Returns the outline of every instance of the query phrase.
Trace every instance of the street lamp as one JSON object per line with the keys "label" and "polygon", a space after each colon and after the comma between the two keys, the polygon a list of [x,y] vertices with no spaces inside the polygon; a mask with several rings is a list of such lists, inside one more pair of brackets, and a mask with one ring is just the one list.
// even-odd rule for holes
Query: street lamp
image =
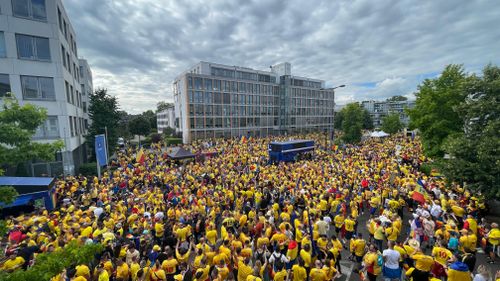
{"label": "street lamp", "polygon": [[[322,88],[319,90],[330,90],[332,91],[338,88],[342,88],[346,86],[347,85],[343,84],[332,88]],[[335,135],[334,136],[335,131],[334,124],[332,124],[332,129],[331,140],[333,143],[334,139]],[[333,116],[332,116],[333,118],[332,119],[334,120],[335,111],[333,111]]]}

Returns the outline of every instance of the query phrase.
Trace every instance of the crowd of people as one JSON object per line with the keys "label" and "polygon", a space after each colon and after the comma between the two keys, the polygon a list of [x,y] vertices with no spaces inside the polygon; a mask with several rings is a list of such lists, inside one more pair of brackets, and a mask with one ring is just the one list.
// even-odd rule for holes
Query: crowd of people
{"label": "crowd of people", "polygon": [[[493,270],[500,238],[499,224],[485,219],[485,206],[480,194],[473,194],[463,186],[448,183],[439,175],[427,175],[421,172],[420,165],[428,161],[423,154],[419,140],[399,135],[383,139],[367,139],[357,146],[347,145],[339,147],[326,144],[320,135],[297,136],[314,139],[318,145],[311,159],[272,165],[268,163],[268,144],[272,138],[255,138],[243,141],[237,139],[196,142],[186,148],[195,151],[217,151],[203,160],[177,162],[168,158],[165,147],[158,144],[144,150],[145,159],[138,159],[139,150],[130,147],[117,151],[113,169],[106,171],[102,177],[65,176],[57,181],[58,206],[54,211],[41,210],[6,219],[10,233],[4,239],[5,257],[0,268],[5,271],[25,270],[35,263],[39,253],[58,251],[73,240],[81,244],[101,243],[105,249],[90,264],[76,264],[53,277],[52,281],[161,280],[219,280],[260,281],[264,280],[323,281],[349,276],[354,280],[415,280],[484,281],[499,278]],[[476,264],[476,255],[487,255],[488,263]]]}

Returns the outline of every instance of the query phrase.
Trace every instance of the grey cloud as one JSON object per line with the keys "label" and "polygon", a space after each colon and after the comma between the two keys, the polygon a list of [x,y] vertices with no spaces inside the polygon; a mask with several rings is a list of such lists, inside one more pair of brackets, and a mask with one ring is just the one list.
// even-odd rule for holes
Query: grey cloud
{"label": "grey cloud", "polygon": [[[352,86],[338,90],[338,101],[367,98],[384,98],[393,93],[408,94],[415,90],[420,75],[438,72],[448,63],[464,63],[467,68],[477,69],[490,62],[500,64],[500,49],[496,47],[500,38],[500,11],[494,1],[421,1],[371,0],[347,1],[256,0],[242,1],[218,0],[205,1],[108,0],[66,0],[65,5],[77,34],[80,54],[87,58],[93,68],[97,86],[107,87],[109,92],[118,96],[124,109],[135,113],[155,107],[156,100],[171,99],[171,81],[180,72],[200,60],[267,69],[269,65],[283,61],[291,61],[294,74],[323,79],[332,85],[346,84],[351,85],[368,81],[379,81],[374,89]],[[382,81],[393,81],[391,88]]]}

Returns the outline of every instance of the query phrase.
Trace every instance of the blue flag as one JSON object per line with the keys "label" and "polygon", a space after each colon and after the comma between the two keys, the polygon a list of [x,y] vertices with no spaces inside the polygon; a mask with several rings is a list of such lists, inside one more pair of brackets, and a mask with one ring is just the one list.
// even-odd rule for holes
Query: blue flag
{"label": "blue flag", "polygon": [[105,136],[106,135],[102,134],[100,135],[96,135],[95,138],[95,147],[96,157],[97,161],[100,166],[104,166],[107,165],[107,156],[106,147]]}

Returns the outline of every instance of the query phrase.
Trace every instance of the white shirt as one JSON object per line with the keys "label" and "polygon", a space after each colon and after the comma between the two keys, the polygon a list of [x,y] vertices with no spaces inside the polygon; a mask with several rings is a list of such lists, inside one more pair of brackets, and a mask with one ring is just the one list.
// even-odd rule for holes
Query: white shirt
{"label": "white shirt", "polygon": [[97,217],[98,218],[104,211],[102,207],[98,207],[93,210],[95,217]]}
{"label": "white shirt", "polygon": [[399,268],[399,264],[400,254],[398,251],[391,249],[387,249],[383,251],[383,257],[385,258],[385,262],[384,264],[387,268],[392,269],[397,269]]}

